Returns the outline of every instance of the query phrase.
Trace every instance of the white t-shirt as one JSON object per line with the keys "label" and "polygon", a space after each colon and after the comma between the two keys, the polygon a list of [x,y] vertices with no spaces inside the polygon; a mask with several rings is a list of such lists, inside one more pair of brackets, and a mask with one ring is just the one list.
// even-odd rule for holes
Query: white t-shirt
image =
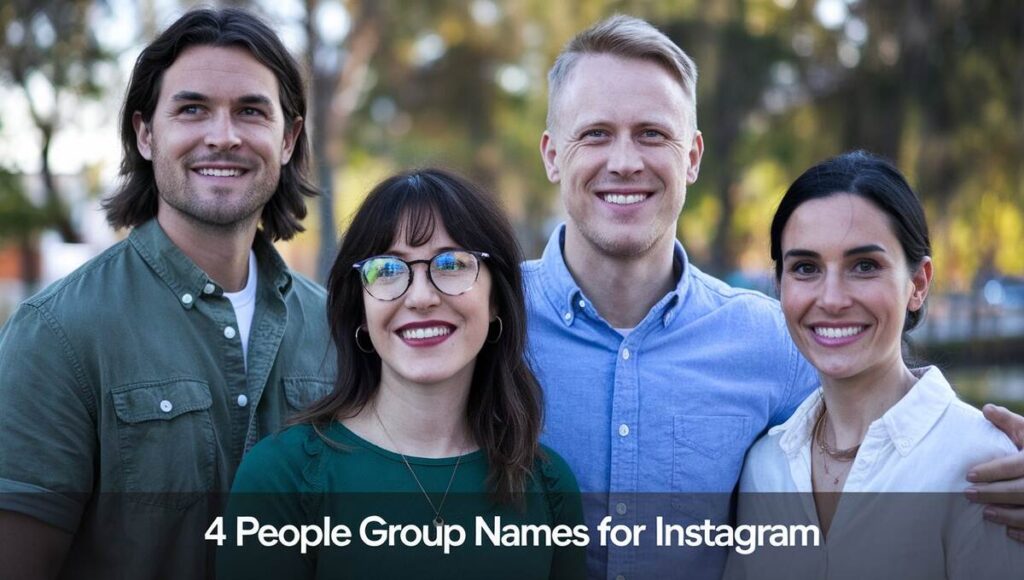
{"label": "white t-shirt", "polygon": [[225,292],[224,296],[232,303],[238,327],[238,331],[243,352],[243,360],[247,363],[247,349],[252,320],[254,316],[258,278],[256,257],[254,252],[250,249],[248,265],[248,277],[245,287],[237,292]]}

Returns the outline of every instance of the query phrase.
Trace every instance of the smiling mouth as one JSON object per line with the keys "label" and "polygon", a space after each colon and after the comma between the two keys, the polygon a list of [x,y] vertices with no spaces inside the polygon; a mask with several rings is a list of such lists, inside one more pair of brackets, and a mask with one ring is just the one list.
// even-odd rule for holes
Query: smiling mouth
{"label": "smiling mouth", "polygon": [[223,178],[240,176],[246,172],[246,170],[238,168],[200,168],[193,170],[198,174],[209,177],[216,177]]}
{"label": "smiling mouth", "polygon": [[863,325],[857,325],[859,326],[835,327],[813,327],[813,330],[816,335],[823,338],[833,339],[846,338],[858,335],[868,327]]}
{"label": "smiling mouth", "polygon": [[623,194],[611,193],[601,194],[601,198],[606,202],[616,205],[633,205],[647,200],[648,194],[639,193]]}
{"label": "smiling mouth", "polygon": [[431,339],[451,334],[452,328],[445,326],[434,326],[430,327],[412,328],[400,331],[399,334],[403,339],[410,341]]}

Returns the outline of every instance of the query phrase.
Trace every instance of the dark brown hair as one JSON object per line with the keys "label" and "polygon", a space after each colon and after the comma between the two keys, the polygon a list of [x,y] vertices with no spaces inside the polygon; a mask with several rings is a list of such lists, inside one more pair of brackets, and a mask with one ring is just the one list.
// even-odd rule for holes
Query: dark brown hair
{"label": "dark brown hair", "polygon": [[328,316],[340,371],[333,392],[291,422],[325,426],[338,417],[351,416],[361,411],[376,395],[381,378],[381,360],[375,352],[365,353],[355,343],[355,331],[365,318],[361,279],[353,265],[362,259],[386,253],[402,230],[408,244],[415,247],[428,243],[439,224],[461,248],[490,254],[484,263],[492,275],[492,301],[504,327],[496,343],[486,342],[477,356],[468,399],[467,413],[472,435],[488,459],[490,490],[500,502],[520,499],[540,453],[538,440],[542,422],[542,397],[538,382],[524,360],[526,337],[526,311],[520,264],[522,256],[511,224],[495,200],[469,181],[444,170],[426,169],[394,175],[376,186],[361,205],[342,241],[328,280]]}
{"label": "dark brown hair", "polygon": [[[143,50],[136,61],[121,112],[122,159],[120,168],[121,182],[117,191],[102,202],[108,221],[115,229],[140,225],[157,215],[158,195],[152,163],[141,155],[137,148],[136,135],[132,121],[135,112],[140,112],[144,123],[150,123],[156,107],[163,75],[185,49],[194,46],[241,47],[249,51],[255,59],[272,71],[277,79],[280,99],[286,127],[306,114],[305,90],[299,66],[270,27],[251,13],[238,9],[229,8],[220,10],[202,9],[187,12]],[[287,239],[304,230],[300,222],[307,214],[305,198],[317,195],[318,191],[307,177],[310,152],[304,125],[289,162],[282,167],[277,189],[262,211],[262,229],[271,240]]]}

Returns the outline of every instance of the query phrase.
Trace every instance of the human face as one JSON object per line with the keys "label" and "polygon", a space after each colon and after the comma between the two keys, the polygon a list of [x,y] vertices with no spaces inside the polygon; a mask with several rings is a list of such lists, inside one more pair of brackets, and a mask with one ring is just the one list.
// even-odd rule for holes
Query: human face
{"label": "human face", "polygon": [[282,166],[289,161],[302,126],[301,118],[286,124],[279,100],[278,82],[272,71],[260,63],[246,50],[240,47],[193,46],[185,50],[163,74],[156,107],[150,122],[144,122],[140,112],[135,112],[133,119],[140,154],[152,162],[159,195],[158,220],[170,233],[200,226],[222,228],[255,227],[262,209],[277,189]]}
{"label": "human face", "polygon": [[670,73],[654,62],[601,54],[583,56],[570,73],[555,104],[554,124],[541,138],[541,152],[549,180],[560,185],[561,196],[569,217],[569,235],[578,235],[582,244],[599,255],[614,257],[634,257],[644,255],[654,247],[669,248],[674,244],[677,220],[685,200],[686,187],[696,180],[703,148],[701,134],[693,129],[692,106],[679,83]]}
{"label": "human face", "polygon": [[931,277],[931,261],[928,257],[912,272],[887,215],[871,202],[857,195],[839,193],[806,201],[793,212],[783,230],[781,238],[783,268],[780,289],[782,307],[789,331],[799,349],[825,379],[839,380],[857,377],[880,378],[902,370],[901,339],[906,311],[919,309],[923,304]]}
{"label": "human face", "polygon": [[[444,295],[428,280],[426,263],[413,265],[413,283],[400,298],[392,301],[377,300],[364,289],[363,296],[366,317],[365,322],[374,348],[382,360],[382,384],[434,384],[451,381],[469,388],[476,358],[486,339],[492,315],[491,302],[491,276],[484,260],[476,282],[471,289],[457,296]],[[434,234],[427,244],[416,247],[409,246],[402,231],[386,253],[407,260],[428,260],[440,252],[453,249],[475,249],[458,247],[436,216]],[[414,332],[423,329],[425,338],[416,338]]]}

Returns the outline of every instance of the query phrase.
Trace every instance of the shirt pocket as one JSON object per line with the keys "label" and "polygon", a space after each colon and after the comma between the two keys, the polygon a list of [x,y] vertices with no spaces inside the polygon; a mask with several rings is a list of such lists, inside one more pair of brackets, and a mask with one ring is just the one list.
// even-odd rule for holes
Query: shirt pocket
{"label": "shirt pocket", "polygon": [[741,471],[745,454],[749,446],[749,434],[750,417],[740,416],[676,415],[673,424],[673,463],[672,468],[673,506],[690,515],[698,522],[710,518],[713,522],[728,523],[731,495]]}
{"label": "shirt pocket", "polygon": [[326,379],[307,377],[298,377],[294,378],[284,378],[283,383],[286,401],[292,411],[303,411],[316,402],[330,394],[334,388],[334,382]]}
{"label": "shirt pocket", "polygon": [[213,400],[208,384],[199,380],[173,379],[158,382],[138,383],[117,387],[112,391],[126,491],[131,501],[182,509],[196,502],[212,489],[215,476],[216,445],[210,410]]}

